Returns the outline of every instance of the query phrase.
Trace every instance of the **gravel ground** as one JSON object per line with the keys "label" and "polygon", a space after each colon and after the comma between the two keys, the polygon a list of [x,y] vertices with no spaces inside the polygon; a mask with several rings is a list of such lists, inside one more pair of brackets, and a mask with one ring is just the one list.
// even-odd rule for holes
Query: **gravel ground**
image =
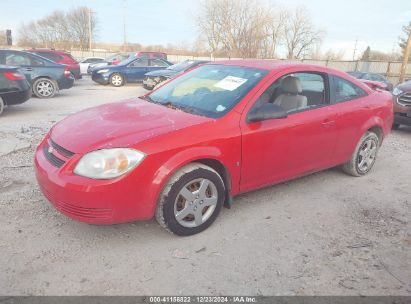
{"label": "gravel ground", "polygon": [[205,295],[411,295],[411,170],[411,127],[394,132],[386,139],[373,172],[364,178],[349,177],[336,168],[237,197],[231,210],[224,209],[215,223],[203,233],[185,238],[170,235],[154,221],[132,223],[113,226],[93,226],[72,221],[54,210],[42,195],[37,186],[32,165],[35,146],[51,125],[65,116],[80,109],[141,94],[145,91],[138,85],[117,88],[94,85],[89,79],[82,79],[73,89],[61,92],[56,98],[49,100],[32,99],[21,106],[11,107],[0,119],[0,147],[14,140],[16,151],[0,156],[0,295],[11,295]]}

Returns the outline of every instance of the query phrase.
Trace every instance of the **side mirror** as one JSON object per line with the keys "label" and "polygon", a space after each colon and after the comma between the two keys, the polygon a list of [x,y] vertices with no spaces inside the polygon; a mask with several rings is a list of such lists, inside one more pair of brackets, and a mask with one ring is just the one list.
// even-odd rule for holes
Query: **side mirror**
{"label": "side mirror", "polygon": [[272,119],[278,119],[285,118],[288,116],[286,111],[280,106],[270,103],[266,103],[252,111],[248,114],[247,118],[247,122],[251,123],[256,122]]}

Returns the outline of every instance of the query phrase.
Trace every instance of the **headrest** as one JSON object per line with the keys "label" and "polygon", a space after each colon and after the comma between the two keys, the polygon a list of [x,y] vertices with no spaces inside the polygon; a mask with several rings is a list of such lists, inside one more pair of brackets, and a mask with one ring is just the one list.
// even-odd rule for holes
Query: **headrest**
{"label": "headrest", "polygon": [[302,92],[302,88],[300,80],[296,77],[292,76],[288,76],[282,80],[282,89],[285,93],[294,94],[298,94]]}

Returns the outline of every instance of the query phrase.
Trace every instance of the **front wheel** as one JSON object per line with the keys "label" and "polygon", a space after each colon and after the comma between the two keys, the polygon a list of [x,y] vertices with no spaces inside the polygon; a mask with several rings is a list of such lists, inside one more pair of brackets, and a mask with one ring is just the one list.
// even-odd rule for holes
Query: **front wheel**
{"label": "front wheel", "polygon": [[123,84],[124,86],[124,79],[122,75],[117,73],[116,73],[110,76],[110,82],[113,86],[118,87],[122,86]]}
{"label": "front wheel", "polygon": [[55,94],[57,90],[57,85],[53,80],[46,78],[39,78],[33,83],[33,87],[32,89],[34,94],[39,98],[44,98],[42,99],[48,98],[52,98]]}
{"label": "front wheel", "polygon": [[361,139],[358,144],[350,160],[342,167],[343,171],[350,175],[358,177],[365,175],[372,169],[375,163],[380,145],[380,140],[377,134],[369,130]]}
{"label": "front wheel", "polygon": [[201,232],[210,226],[218,216],[224,201],[225,195],[225,188],[223,180],[217,172],[209,167],[199,163],[192,163],[179,170],[169,181],[162,193],[156,211],[156,218],[160,225],[169,231],[177,235],[184,236],[192,235]]}

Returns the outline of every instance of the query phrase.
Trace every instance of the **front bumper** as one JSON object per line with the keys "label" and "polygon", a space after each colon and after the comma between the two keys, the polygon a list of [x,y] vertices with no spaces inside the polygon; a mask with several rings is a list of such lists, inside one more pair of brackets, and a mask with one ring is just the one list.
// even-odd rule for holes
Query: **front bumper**
{"label": "front bumper", "polygon": [[105,85],[109,84],[109,80],[110,76],[109,74],[94,73],[93,71],[92,76],[92,80],[97,83]]}
{"label": "front bumper", "polygon": [[[53,142],[47,136],[38,147],[35,156],[35,165],[36,177],[41,190],[46,198],[52,203],[55,208],[65,215],[75,220],[92,224],[115,224],[139,220],[147,220],[153,217],[156,204],[156,191],[146,191],[153,188],[153,180],[150,176],[150,167],[143,163],[129,174],[114,180],[96,180],[78,176],[72,173],[76,164],[82,155],[75,154],[69,158],[63,155],[66,152]],[[48,152],[51,145],[54,151]]]}
{"label": "front bumper", "polygon": [[394,106],[394,123],[396,124],[411,125],[411,106],[404,106],[396,102]]}

